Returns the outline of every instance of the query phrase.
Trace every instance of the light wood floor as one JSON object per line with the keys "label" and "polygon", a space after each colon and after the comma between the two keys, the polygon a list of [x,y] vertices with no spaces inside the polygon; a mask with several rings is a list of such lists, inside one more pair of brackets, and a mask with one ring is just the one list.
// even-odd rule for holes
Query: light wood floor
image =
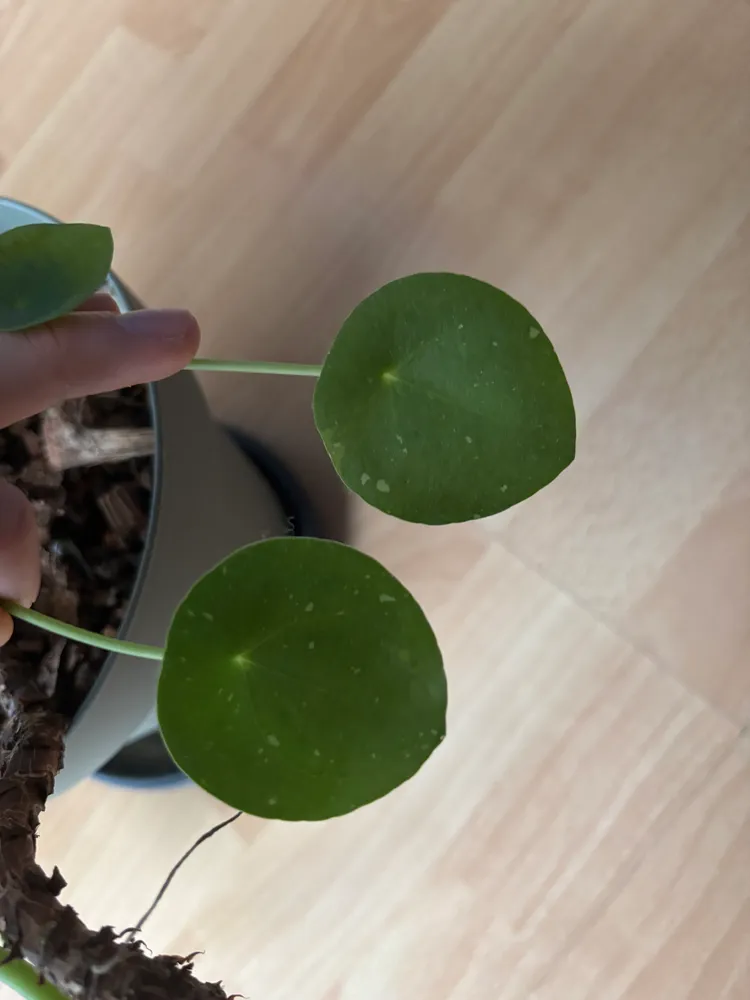
{"label": "light wood floor", "polygon": [[[570,375],[582,425],[579,458],[558,484],[519,510],[482,526],[417,530],[356,509],[358,539],[412,585],[434,619],[447,655],[452,691],[451,736],[417,780],[378,806],[325,826],[286,826],[247,819],[201,849],[149,926],[152,947],[173,952],[205,951],[199,971],[259,1000],[744,1000],[750,996],[750,461],[750,3],[741,0],[0,0],[0,188],[70,220],[102,221],[116,230],[119,271],[150,303],[191,306],[202,320],[209,352],[316,361],[350,306],[384,280],[416,269],[459,269],[496,282],[525,301],[555,339]],[[42,830],[40,855],[71,881],[67,896],[91,922],[133,923],[180,852],[225,811],[194,790],[141,796],[90,784],[53,803]],[[205,383],[219,413],[253,429],[290,456],[330,511],[336,499],[310,425],[308,385],[224,378]]]}

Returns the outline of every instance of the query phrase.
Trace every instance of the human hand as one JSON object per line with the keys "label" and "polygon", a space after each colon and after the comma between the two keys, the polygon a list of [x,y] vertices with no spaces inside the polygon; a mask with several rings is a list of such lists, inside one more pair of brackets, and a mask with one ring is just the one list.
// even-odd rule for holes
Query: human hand
{"label": "human hand", "polygon": [[[65,400],[162,379],[184,368],[197,352],[200,335],[198,325],[192,314],[181,311],[141,311],[120,315],[113,300],[108,295],[96,295],[73,315],[21,333],[0,333],[0,428],[21,420]],[[36,598],[40,583],[39,541],[32,506],[16,487],[0,480],[0,596],[30,606]],[[12,619],[0,608],[0,645],[6,642],[12,633]]]}

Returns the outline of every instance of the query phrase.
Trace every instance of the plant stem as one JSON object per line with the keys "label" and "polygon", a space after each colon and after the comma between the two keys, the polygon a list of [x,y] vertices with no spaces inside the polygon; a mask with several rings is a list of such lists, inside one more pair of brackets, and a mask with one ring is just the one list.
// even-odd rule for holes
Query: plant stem
{"label": "plant stem", "polygon": [[286,363],[266,362],[252,362],[203,358],[196,358],[186,366],[188,370],[236,373],[265,374],[273,374],[318,377],[322,370],[322,366]]}
{"label": "plant stem", "polygon": [[0,600],[0,606],[15,618],[63,638],[107,651],[146,659],[162,661],[164,654],[163,648],[135,643],[106,636],[71,625],[29,609],[10,600]]}
{"label": "plant stem", "polygon": [[[40,984],[38,973],[30,964],[22,960],[14,960],[5,964],[0,964],[0,982],[5,984],[26,1000],[66,1000],[62,993],[49,983]],[[9,952],[5,949],[0,948],[0,962],[6,962]]]}

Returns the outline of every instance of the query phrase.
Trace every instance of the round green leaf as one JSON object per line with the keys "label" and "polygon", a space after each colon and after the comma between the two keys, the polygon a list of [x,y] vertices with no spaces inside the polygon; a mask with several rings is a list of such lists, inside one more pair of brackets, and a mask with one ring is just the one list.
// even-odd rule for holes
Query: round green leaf
{"label": "round green leaf", "polygon": [[464,521],[495,514],[531,496],[554,479],[572,461],[575,451],[575,415],[569,387],[552,345],[530,313],[510,296],[481,281],[454,274],[419,274],[390,283],[362,302],[347,320],[330,350],[317,385],[314,404],[316,425],[343,483],[373,506],[407,521],[436,524]]}
{"label": "round green leaf", "polygon": [[233,554],[196,584],[177,612],[168,637],[158,696],[158,715],[163,737],[177,764],[201,787],[235,808],[262,817],[290,820],[319,820],[347,813],[383,796],[414,775],[444,737],[447,694],[441,654],[429,624],[418,604],[403,586],[375,560],[347,546],[325,540],[284,538],[258,542]]}
{"label": "round green leaf", "polygon": [[0,235],[0,332],[22,330],[68,314],[98,290],[106,281],[113,259],[113,241],[111,231],[104,227],[81,224],[64,225],[37,224],[12,229]]}

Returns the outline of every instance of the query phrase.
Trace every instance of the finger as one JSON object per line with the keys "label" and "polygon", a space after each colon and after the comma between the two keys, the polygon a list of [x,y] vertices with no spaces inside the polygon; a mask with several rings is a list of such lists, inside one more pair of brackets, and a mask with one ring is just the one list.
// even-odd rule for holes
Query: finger
{"label": "finger", "polygon": [[197,321],[190,313],[182,311],[151,311],[143,310],[122,315],[81,312],[24,333],[0,334],[0,427],[16,422],[62,401],[165,378],[184,368],[197,351],[200,335]]}
{"label": "finger", "polygon": [[0,480],[0,596],[15,600],[29,607],[36,598],[40,583],[39,537],[33,510],[29,502],[21,491],[7,482]]}
{"label": "finger", "polygon": [[[0,596],[14,600],[27,606],[32,604],[38,593],[40,582],[39,536],[32,507],[19,489],[0,479]],[[0,645],[7,641],[12,631],[12,624],[8,615],[4,611],[0,615]]]}
{"label": "finger", "polygon": [[74,311],[79,312],[99,312],[120,313],[119,307],[110,294],[103,292],[98,292],[83,303]]}

